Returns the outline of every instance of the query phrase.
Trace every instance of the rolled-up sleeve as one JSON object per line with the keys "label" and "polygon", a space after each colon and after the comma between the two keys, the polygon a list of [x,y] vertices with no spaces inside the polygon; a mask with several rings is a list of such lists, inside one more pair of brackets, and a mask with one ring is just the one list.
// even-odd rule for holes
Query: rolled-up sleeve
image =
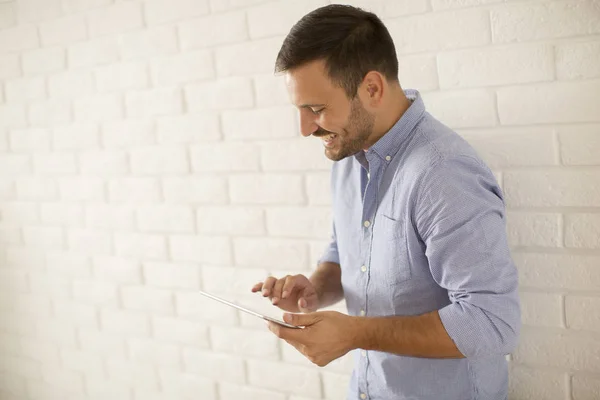
{"label": "rolled-up sleeve", "polygon": [[415,205],[415,221],[420,235],[426,247],[426,255],[432,275],[438,284],[446,289],[451,303],[439,311],[440,318],[447,332],[463,355],[470,359],[510,353],[516,346],[520,328],[520,313],[517,271],[510,255],[506,234],[505,209],[501,190],[490,170],[480,161],[472,157],[464,156],[440,161],[423,176]]}
{"label": "rolled-up sleeve", "polygon": [[335,223],[332,223],[332,231],[330,241],[326,247],[324,252],[318,261],[318,264],[325,262],[332,262],[340,264],[340,260],[338,250],[336,234],[335,229]]}

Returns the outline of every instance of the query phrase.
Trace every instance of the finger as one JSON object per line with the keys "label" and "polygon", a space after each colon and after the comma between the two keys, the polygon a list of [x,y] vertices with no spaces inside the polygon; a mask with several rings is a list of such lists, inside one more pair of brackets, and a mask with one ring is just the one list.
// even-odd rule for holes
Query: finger
{"label": "finger", "polygon": [[301,314],[297,314],[285,313],[283,316],[283,320],[287,323],[296,326],[308,326],[313,325],[318,322],[322,320],[322,313],[315,312],[313,313]]}
{"label": "finger", "polygon": [[284,278],[277,280],[273,288],[271,296],[272,296],[272,303],[275,304],[282,298],[282,290],[285,282],[288,276],[284,277]]}
{"label": "finger", "polygon": [[259,282],[252,287],[251,291],[254,293],[262,290],[263,284],[263,282]]}
{"label": "finger", "polygon": [[309,307],[309,303],[306,299],[305,297],[300,297],[298,301],[298,307],[301,313],[308,313],[312,311]]}
{"label": "finger", "polygon": [[271,276],[266,279],[264,283],[262,288],[262,292],[264,297],[270,296],[272,289],[274,285],[277,280],[276,278]]}
{"label": "finger", "polygon": [[282,298],[284,299],[288,297],[292,292],[297,284],[298,280],[297,276],[288,276],[285,281],[282,291]]}

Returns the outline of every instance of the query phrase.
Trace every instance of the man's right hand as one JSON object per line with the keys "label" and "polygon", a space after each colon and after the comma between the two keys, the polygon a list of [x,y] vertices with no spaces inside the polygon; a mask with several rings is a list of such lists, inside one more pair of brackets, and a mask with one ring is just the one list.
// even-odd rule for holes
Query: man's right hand
{"label": "man's right hand", "polygon": [[288,275],[280,279],[270,276],[263,282],[259,282],[251,288],[253,293],[261,291],[264,298],[268,296],[272,303],[285,311],[296,313],[300,312],[304,313],[317,311],[319,307],[318,296],[314,287],[307,277],[303,275]]}

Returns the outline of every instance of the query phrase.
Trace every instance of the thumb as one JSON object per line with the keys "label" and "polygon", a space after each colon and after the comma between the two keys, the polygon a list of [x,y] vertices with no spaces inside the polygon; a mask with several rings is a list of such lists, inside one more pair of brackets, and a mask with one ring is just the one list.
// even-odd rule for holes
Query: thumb
{"label": "thumb", "polygon": [[316,312],[312,313],[302,314],[297,314],[285,313],[283,317],[284,321],[289,324],[296,326],[309,326],[315,324],[321,320],[320,313]]}

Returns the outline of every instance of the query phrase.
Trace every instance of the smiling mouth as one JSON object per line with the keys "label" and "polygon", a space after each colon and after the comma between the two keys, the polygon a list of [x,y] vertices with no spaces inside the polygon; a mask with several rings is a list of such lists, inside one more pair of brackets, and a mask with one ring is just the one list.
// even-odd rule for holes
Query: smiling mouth
{"label": "smiling mouth", "polygon": [[320,137],[323,141],[325,147],[332,147],[334,142],[337,137],[337,134],[329,134]]}

